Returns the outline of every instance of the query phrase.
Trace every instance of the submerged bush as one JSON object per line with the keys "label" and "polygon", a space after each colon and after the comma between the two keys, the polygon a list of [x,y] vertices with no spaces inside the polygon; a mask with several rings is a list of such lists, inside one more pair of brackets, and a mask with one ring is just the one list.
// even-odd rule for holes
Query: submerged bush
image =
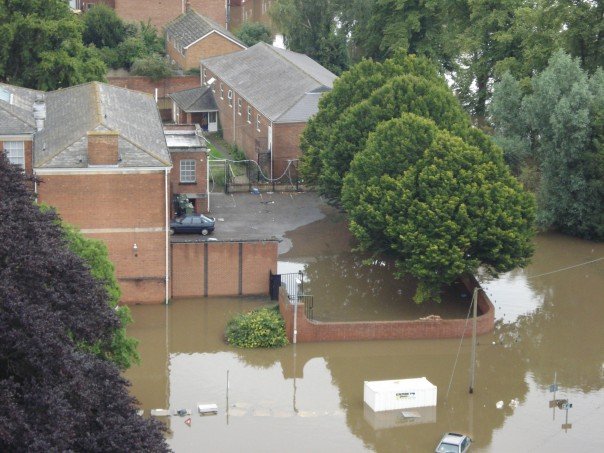
{"label": "submerged bush", "polygon": [[228,343],[241,348],[272,348],[285,346],[288,342],[286,335],[284,320],[280,314],[278,306],[255,309],[249,313],[239,314],[229,321],[226,327],[225,335]]}

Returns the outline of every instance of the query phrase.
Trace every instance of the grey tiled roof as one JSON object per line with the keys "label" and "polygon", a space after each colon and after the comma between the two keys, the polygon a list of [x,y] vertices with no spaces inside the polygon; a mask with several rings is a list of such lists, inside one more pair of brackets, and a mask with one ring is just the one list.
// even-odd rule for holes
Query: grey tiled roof
{"label": "grey tiled roof", "polygon": [[261,42],[243,51],[202,60],[202,64],[219,77],[271,121],[284,122],[281,117],[300,103],[299,108],[284,118],[289,122],[295,120],[303,122],[318,111],[314,103],[315,96],[307,94],[331,90],[336,76],[307,56],[293,52],[277,48]]}
{"label": "grey tiled roof", "polygon": [[188,113],[216,111],[218,110],[214,97],[211,91],[210,87],[200,87],[171,93],[168,95],[182,110]]}
{"label": "grey tiled roof", "polygon": [[189,10],[165,26],[166,36],[175,38],[182,47],[187,47],[204,36],[213,31],[219,32],[238,43],[243,47],[246,47],[240,40],[231,33],[209,18],[201,15],[192,9]]}
{"label": "grey tiled roof", "polygon": [[95,130],[110,130],[119,132],[118,147],[121,159],[119,166],[141,166],[158,167],[171,166],[171,161],[167,147],[158,110],[154,100],[150,95],[96,82],[86,84],[46,93],[46,120],[44,129],[36,134],[34,145],[34,167],[84,167],[87,163],[87,132]]}
{"label": "grey tiled roof", "polygon": [[12,103],[6,102],[0,99],[0,135],[7,135],[30,134],[35,132],[35,122],[33,116],[33,104],[37,96],[43,96],[43,92],[0,83],[0,89],[4,92],[12,95]]}

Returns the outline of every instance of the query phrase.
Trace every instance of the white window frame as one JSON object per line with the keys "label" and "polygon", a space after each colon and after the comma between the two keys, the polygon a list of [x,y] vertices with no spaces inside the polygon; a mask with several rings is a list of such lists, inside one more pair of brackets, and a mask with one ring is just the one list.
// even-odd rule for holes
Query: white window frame
{"label": "white window frame", "polygon": [[9,160],[11,164],[19,165],[22,169],[25,169],[25,147],[23,141],[5,141],[3,144],[3,149]]}
{"label": "white window frame", "polygon": [[231,108],[233,105],[233,94],[232,90],[229,89],[227,93],[228,103],[228,104]]}
{"label": "white window frame", "polygon": [[240,98],[238,98],[237,105],[237,112],[240,117],[242,114],[242,99]]}
{"label": "white window frame", "polygon": [[202,85],[206,85],[207,79],[207,73],[206,68],[203,68],[202,73]]}
{"label": "white window frame", "polygon": [[260,120],[260,116],[261,115],[257,114],[256,123],[256,129],[259,133],[260,131],[260,126],[261,122]]}
{"label": "white window frame", "polygon": [[251,106],[248,105],[247,108],[247,123],[250,124],[251,124],[251,118],[252,114],[251,111]]}
{"label": "white window frame", "polygon": [[220,97],[223,101],[224,97],[224,90],[222,82],[220,84]]}
{"label": "white window frame", "polygon": [[193,159],[184,159],[180,161],[180,183],[197,183],[196,176],[196,161]]}

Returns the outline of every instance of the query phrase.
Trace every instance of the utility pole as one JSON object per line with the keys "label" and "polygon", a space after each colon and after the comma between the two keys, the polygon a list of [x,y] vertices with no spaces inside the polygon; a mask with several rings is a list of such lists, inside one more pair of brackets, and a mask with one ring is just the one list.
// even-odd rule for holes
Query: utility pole
{"label": "utility pole", "polygon": [[477,302],[478,297],[477,295],[480,287],[474,288],[472,300],[473,308],[472,346],[471,359],[471,363],[470,382],[469,393],[473,394],[474,390],[475,378],[475,372],[476,350],[476,334],[477,312]]}

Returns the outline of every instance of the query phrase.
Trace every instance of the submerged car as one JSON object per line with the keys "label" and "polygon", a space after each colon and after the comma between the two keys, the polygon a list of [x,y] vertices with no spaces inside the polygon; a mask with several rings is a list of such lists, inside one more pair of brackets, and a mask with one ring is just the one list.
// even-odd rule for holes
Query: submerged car
{"label": "submerged car", "polygon": [[207,235],[215,229],[215,219],[202,215],[186,215],[172,221],[170,224],[170,232],[173,234],[196,234]]}
{"label": "submerged car", "polygon": [[465,435],[456,433],[450,433],[452,432],[444,434],[444,435],[436,448],[435,453],[464,453],[468,451],[470,447],[472,440],[471,438]]}

